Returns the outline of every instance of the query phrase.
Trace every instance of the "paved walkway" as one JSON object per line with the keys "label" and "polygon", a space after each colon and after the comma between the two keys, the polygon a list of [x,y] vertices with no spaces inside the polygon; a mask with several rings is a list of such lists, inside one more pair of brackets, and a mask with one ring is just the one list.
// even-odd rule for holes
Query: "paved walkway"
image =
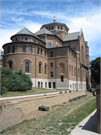
{"label": "paved walkway", "polygon": [[97,132],[97,114],[96,110],[93,112],[81,122],[75,127],[75,130],[74,128],[70,134],[71,135],[99,135]]}

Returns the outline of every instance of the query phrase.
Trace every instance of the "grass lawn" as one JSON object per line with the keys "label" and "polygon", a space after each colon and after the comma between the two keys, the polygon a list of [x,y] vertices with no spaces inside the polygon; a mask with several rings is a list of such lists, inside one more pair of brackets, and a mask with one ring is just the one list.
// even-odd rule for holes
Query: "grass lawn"
{"label": "grass lawn", "polygon": [[[2,132],[1,134],[10,135],[41,135],[46,134],[46,135],[50,134],[53,135],[57,135],[61,134],[62,135],[69,134],[71,130],[75,128],[75,126],[91,113],[96,109],[96,100],[92,93],[87,92],[87,96],[83,98],[79,99],[75,101],[70,102],[70,104],[66,105],[64,104],[59,107],[56,111],[49,113],[45,116],[40,118],[30,120],[26,120],[21,123],[7,129]],[[55,105],[52,107],[56,107]]]}
{"label": "grass lawn", "polygon": [[37,94],[48,93],[56,92],[65,91],[63,90],[49,89],[39,88],[33,87],[32,90],[27,90],[26,92],[22,92],[16,91],[18,92],[12,92],[8,91],[8,92],[1,96],[0,95],[1,99],[3,97],[11,97],[18,96],[31,95]]}

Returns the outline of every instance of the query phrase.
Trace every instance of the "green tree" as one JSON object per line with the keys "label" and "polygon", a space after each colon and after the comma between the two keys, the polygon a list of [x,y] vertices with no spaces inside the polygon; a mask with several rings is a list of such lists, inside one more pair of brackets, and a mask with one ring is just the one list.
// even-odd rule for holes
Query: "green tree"
{"label": "green tree", "polygon": [[98,84],[100,84],[100,59],[101,57],[100,57],[96,58],[96,59],[91,61],[90,65],[91,73],[91,83],[93,86],[94,87]]}
{"label": "green tree", "polygon": [[5,74],[2,72],[6,69],[5,68],[1,68],[1,93],[0,94],[2,95],[6,93],[8,89],[6,88],[7,78]]}
{"label": "green tree", "polygon": [[4,71],[3,69],[3,74],[6,75],[8,81],[7,82],[5,86],[6,86],[7,89],[8,87],[8,91],[25,91],[33,89],[32,88],[32,82],[30,77],[24,73],[23,73],[21,69],[19,72],[9,69],[6,69],[6,67]]}

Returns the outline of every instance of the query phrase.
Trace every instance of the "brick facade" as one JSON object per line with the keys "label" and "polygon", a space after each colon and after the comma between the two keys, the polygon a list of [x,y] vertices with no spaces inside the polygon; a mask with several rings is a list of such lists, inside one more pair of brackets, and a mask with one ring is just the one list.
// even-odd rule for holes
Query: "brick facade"
{"label": "brick facade", "polygon": [[[90,81],[89,60],[89,48],[86,41],[84,40],[83,31],[81,30],[80,32],[74,33],[68,33],[69,28],[64,24],[60,23],[52,22],[54,23],[47,24],[42,26],[40,30],[34,34],[25,28],[16,34],[11,37],[12,42],[3,45],[4,50],[3,61],[3,66],[18,71],[21,69],[32,78],[33,86],[36,87],[50,88],[63,89],[80,90],[89,89],[90,85]],[[26,68],[26,62],[29,63],[28,70],[27,72]],[[25,53],[24,51],[25,48]]]}

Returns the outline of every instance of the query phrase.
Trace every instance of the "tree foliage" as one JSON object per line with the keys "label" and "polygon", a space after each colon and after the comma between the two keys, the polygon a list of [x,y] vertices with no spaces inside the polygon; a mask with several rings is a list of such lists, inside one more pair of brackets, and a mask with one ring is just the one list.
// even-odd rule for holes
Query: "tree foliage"
{"label": "tree foliage", "polygon": [[100,84],[100,59],[101,57],[100,57],[96,58],[96,59],[91,61],[90,65],[91,73],[91,83],[93,86],[94,87],[98,84]]}
{"label": "tree foliage", "polygon": [[1,68],[1,95],[5,94],[6,93],[8,89],[6,88],[7,78],[5,74],[2,72],[4,72],[4,68]]}
{"label": "tree foliage", "polygon": [[21,69],[19,72],[9,69],[6,69],[6,67],[4,71],[3,69],[3,74],[5,74],[7,78],[8,81],[7,82],[5,86],[6,86],[7,89],[8,87],[8,91],[25,91],[33,89],[32,88],[32,82],[30,77],[24,73],[23,73]]}

